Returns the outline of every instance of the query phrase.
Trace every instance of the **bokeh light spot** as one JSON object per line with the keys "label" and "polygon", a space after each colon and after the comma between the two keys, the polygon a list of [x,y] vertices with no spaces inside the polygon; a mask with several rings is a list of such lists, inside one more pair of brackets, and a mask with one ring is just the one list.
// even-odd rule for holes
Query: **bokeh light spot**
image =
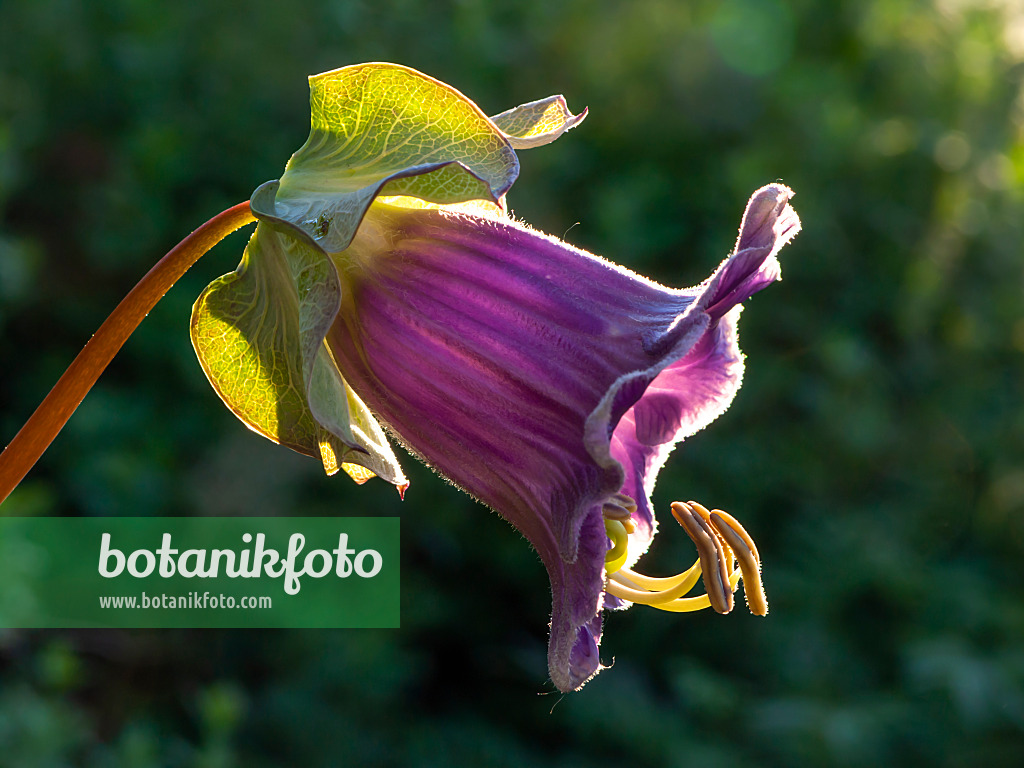
{"label": "bokeh light spot", "polygon": [[971,147],[965,135],[959,132],[949,132],[941,137],[935,144],[934,155],[937,164],[944,170],[951,172],[957,171],[964,167],[970,158],[971,152]]}

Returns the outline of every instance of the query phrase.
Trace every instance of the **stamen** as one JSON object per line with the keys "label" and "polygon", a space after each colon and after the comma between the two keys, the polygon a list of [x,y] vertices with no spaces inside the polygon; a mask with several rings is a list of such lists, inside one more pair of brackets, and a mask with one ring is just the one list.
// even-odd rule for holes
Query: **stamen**
{"label": "stamen", "polygon": [[672,588],[685,581],[690,581],[691,587],[695,585],[701,574],[701,569],[699,560],[686,571],[671,577],[650,577],[626,568],[621,569],[620,574],[634,583],[637,587],[653,591],[659,591]]}
{"label": "stamen", "polygon": [[710,524],[710,520],[711,512],[704,506],[697,502],[691,500],[685,504],[691,507],[694,511],[698,513],[704,521]]}
{"label": "stamen", "polygon": [[[650,591],[645,589],[631,580],[630,575],[617,572],[610,574],[610,579],[620,586],[623,593],[616,595],[632,602],[636,602],[657,607],[662,603],[668,602],[678,598],[690,591],[696,583],[700,574],[699,567],[689,578],[681,580],[670,588],[658,591]],[[695,570],[691,568],[687,573]]]}
{"label": "stamen", "polygon": [[624,520],[630,518],[631,514],[629,509],[613,501],[605,501],[602,506],[602,514],[607,519]]}
{"label": "stamen", "polygon": [[[628,588],[621,583],[623,579],[619,573],[614,573],[606,584],[606,592],[622,599],[647,605],[654,608],[671,612],[690,612],[705,609],[712,606],[710,599],[707,594],[695,597],[670,599],[664,597],[667,593],[656,593],[644,592]],[[736,588],[742,573],[737,569],[729,577],[730,592]],[[678,588],[670,591],[675,594],[683,594],[694,585],[690,583],[684,589]]]}
{"label": "stamen", "polygon": [[761,578],[759,554],[752,538],[734,517],[719,509],[709,512],[705,507],[692,501],[687,503],[698,512],[709,524],[716,534],[724,540],[727,546],[739,561],[748,608],[753,615],[766,616],[769,609]]}
{"label": "stamen", "polygon": [[[766,615],[768,608],[760,576],[760,559],[752,538],[732,516],[719,509],[711,511],[697,502],[676,502],[671,505],[673,515],[693,541],[698,551],[699,559],[685,572],[670,577],[660,578],[649,577],[624,566],[628,557],[629,537],[637,528],[632,516],[637,508],[635,501],[625,494],[615,494],[601,505],[610,544],[605,561],[606,580],[605,589],[608,594],[630,602],[637,603],[672,612],[688,612],[710,607],[720,613],[729,613],[734,606],[734,594],[742,578],[748,606],[754,615]],[[683,597],[703,577],[707,594],[694,597]]]}
{"label": "stamen", "polygon": [[613,501],[624,507],[632,514],[636,512],[637,506],[635,499],[625,494],[619,493],[615,493],[611,499]]}
{"label": "stamen", "polygon": [[710,515],[711,519],[716,515],[724,520],[743,540],[748,549],[750,550],[755,560],[759,563],[760,560],[757,548],[752,539],[740,523],[732,516],[728,513],[720,509],[715,509]]}
{"label": "stamen", "polygon": [[710,514],[711,523],[719,534],[724,538],[737,557],[742,575],[743,587],[749,609],[753,615],[765,616],[768,612],[768,605],[760,575],[760,564],[757,550],[748,534],[736,520],[720,510],[716,510]]}
{"label": "stamen", "polygon": [[620,569],[627,559],[628,553],[628,534],[623,525],[620,521],[606,518],[605,523],[606,534],[613,545],[606,552],[605,567],[607,572],[612,573]]}
{"label": "stamen", "polygon": [[[709,596],[705,594],[696,597],[688,598],[681,598],[673,601],[652,606],[652,607],[669,612],[691,612],[708,608],[712,606]],[[741,577],[741,572],[737,569],[731,575],[729,579],[730,592],[735,590]]]}
{"label": "stamen", "polygon": [[715,611],[721,614],[730,613],[734,604],[731,583],[730,567],[727,563],[727,559],[731,562],[731,552],[727,554],[720,538],[693,506],[675,501],[671,506],[672,514],[696,544],[704,577],[704,582],[711,605]]}
{"label": "stamen", "polygon": [[625,563],[628,558],[628,536],[636,531],[636,527],[630,516],[636,509],[636,505],[634,500],[623,494],[615,494],[612,498],[605,501],[602,505],[602,512],[605,522],[606,532],[611,543],[610,547],[606,554],[605,565],[606,572],[610,574],[619,570]]}

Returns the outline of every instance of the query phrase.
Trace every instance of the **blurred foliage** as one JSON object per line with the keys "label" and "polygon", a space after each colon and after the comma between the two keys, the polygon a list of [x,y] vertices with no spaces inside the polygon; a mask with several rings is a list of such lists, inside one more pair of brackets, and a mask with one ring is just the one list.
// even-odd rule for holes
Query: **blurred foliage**
{"label": "blurred foliage", "polygon": [[[510,205],[530,223],[675,286],[700,281],[728,250],[748,193],[777,178],[792,186],[806,229],[784,254],[785,281],[752,299],[742,322],[748,379],[728,415],[676,451],[655,495],[658,505],[692,497],[737,513],[759,542],[772,611],[770,618],[667,615],[639,608],[609,618],[603,657],[616,665],[572,696],[543,695],[549,593],[543,566],[514,530],[406,458],[412,486],[404,503],[381,481],[360,488],[244,430],[211,393],[186,338],[190,305],[207,281],[236,265],[246,236],[234,235],[196,266],[146,320],[3,511],[10,514],[155,515],[402,514],[403,628],[399,631],[8,632],[0,636],[0,765],[16,766],[636,765],[1017,766],[1024,764],[1024,477],[1024,8],[1018,0],[659,0],[490,3],[481,0],[153,3],[136,0],[3,0],[0,20],[0,436],[12,437],[93,330],[149,266],[190,229],[274,177],[307,134],[306,75],[361,61],[391,60],[421,69],[471,95],[489,114],[559,91],[591,117],[557,145],[527,153]],[[649,558],[651,571],[690,562],[686,539],[667,522]]]}

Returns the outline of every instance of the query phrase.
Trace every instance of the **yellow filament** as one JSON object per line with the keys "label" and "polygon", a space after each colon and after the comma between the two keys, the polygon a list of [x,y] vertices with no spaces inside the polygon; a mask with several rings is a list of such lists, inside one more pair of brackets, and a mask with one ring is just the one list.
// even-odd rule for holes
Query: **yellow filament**
{"label": "yellow filament", "polygon": [[689,583],[691,588],[695,585],[701,574],[700,563],[698,559],[688,570],[670,577],[649,577],[627,568],[621,569],[619,573],[640,588],[652,591],[661,591],[673,588],[681,583]]}
{"label": "yellow filament", "polygon": [[613,573],[622,567],[628,556],[628,534],[621,521],[611,519],[605,519],[606,534],[612,543],[612,547],[607,551],[605,567],[608,573]]}
{"label": "yellow filament", "polygon": [[618,573],[610,574],[609,588],[614,584],[616,588],[621,590],[622,594],[615,595],[633,602],[637,602],[648,605],[655,605],[673,600],[682,596],[692,589],[699,576],[699,570],[692,580],[685,580],[671,588],[659,591],[652,591],[636,588],[637,586],[630,581],[628,576],[622,576]]}
{"label": "yellow filament", "polygon": [[[628,601],[648,605],[654,608],[671,612],[691,612],[711,607],[710,599],[707,594],[695,597],[687,598],[676,597],[672,599],[665,600],[664,595],[668,593],[654,593],[638,591],[624,586],[616,581],[610,579],[605,587],[607,593]],[[729,576],[729,584],[734,591],[737,587],[742,573],[737,569]]]}
{"label": "yellow filament", "polygon": [[[662,610],[673,612],[690,612],[711,607],[710,597],[706,594],[692,598],[685,598],[674,600],[668,603],[663,603],[651,606]],[[741,574],[737,568],[731,575],[729,579],[729,583],[733,591],[737,588]]]}

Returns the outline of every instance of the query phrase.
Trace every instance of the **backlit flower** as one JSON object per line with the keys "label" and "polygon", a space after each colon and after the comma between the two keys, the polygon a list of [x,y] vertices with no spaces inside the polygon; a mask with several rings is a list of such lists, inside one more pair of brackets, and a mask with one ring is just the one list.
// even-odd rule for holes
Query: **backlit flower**
{"label": "backlit flower", "polygon": [[[561,96],[530,102],[490,118],[461,93],[412,69],[372,62],[311,77],[310,139],[292,156],[281,178],[258,187],[249,204],[259,223],[237,271],[213,281],[193,310],[192,338],[203,369],[226,405],[252,429],[283,445],[321,459],[329,474],[342,469],[359,482],[378,475],[403,490],[408,484],[385,437],[384,428],[433,468],[516,526],[538,550],[550,576],[553,601],[549,650],[550,677],[561,691],[577,689],[598,671],[603,610],[641,602],[674,612],[709,607],[728,613],[741,577],[752,611],[766,613],[758,553],[750,537],[730,515],[692,502],[672,504],[672,513],[698,548],[698,562],[675,578],[651,579],[631,568],[657,530],[650,499],[658,473],[674,445],[708,424],[727,408],[740,383],[743,365],[735,330],[742,302],[780,276],[776,252],[800,230],[789,189],[776,183],[758,190],[747,204],[735,250],[702,285],[672,290],[514,221],[505,212],[504,197],[520,170],[515,150],[544,145],[580,123],[587,111],[572,115]],[[703,575],[707,596],[684,597]]]}
{"label": "backlit flower", "polygon": [[[639,601],[677,612],[708,606],[727,613],[741,575],[752,611],[766,613],[756,547],[734,518],[694,503],[673,505],[673,513],[696,543],[700,557],[692,569],[671,579],[648,579],[629,568],[649,545],[657,527],[649,499],[658,473],[675,444],[708,424],[727,408],[741,382],[743,362],[735,333],[741,302],[779,277],[778,250],[799,231],[800,222],[789,204],[790,189],[775,183],[756,192],[748,204],[734,253],[700,286],[682,290],[667,289],[632,272],[505,218],[395,207],[379,202],[372,205],[349,249],[334,257],[341,281],[341,306],[326,341],[347,382],[385,426],[414,454],[516,526],[537,548],[550,575],[553,599],[549,653],[550,677],[561,691],[577,689],[598,671],[603,610]],[[683,598],[703,572],[708,597]]]}

